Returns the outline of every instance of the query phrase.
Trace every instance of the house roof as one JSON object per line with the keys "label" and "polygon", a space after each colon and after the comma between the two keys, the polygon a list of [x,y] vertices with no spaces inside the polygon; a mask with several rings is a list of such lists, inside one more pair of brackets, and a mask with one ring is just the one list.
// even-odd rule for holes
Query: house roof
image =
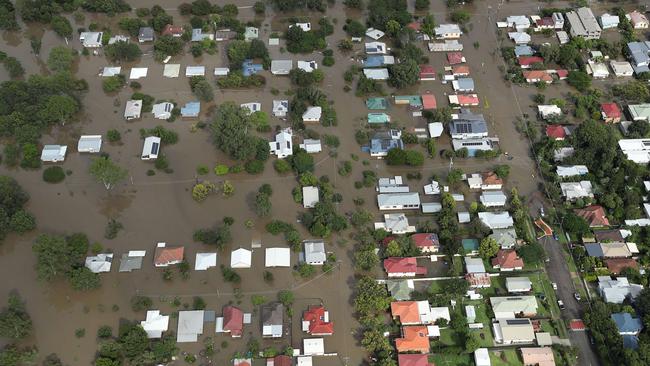
{"label": "house roof", "polygon": [[376,98],[368,98],[366,101],[366,105],[368,109],[375,110],[383,110],[387,109],[388,105],[387,99],[378,97]]}
{"label": "house roof", "polygon": [[621,118],[622,114],[621,110],[620,109],[616,103],[612,102],[610,103],[602,103],[601,106],[601,111],[606,118]]}
{"label": "house roof", "polygon": [[505,228],[512,227],[514,223],[512,218],[507,210],[502,212],[479,212],[478,216],[482,223],[486,225],[487,227],[492,229],[497,228]]}
{"label": "house roof", "polygon": [[157,246],[154,255],[154,264],[159,265],[163,265],[171,263],[178,262],[182,261],[184,257],[184,246],[174,246],[170,247],[166,246]]}
{"label": "house roof", "polygon": [[308,263],[320,263],[325,262],[327,257],[324,246],[324,242],[321,240],[304,240],[305,252],[305,261]]}
{"label": "house roof", "polygon": [[113,258],[112,252],[107,254],[101,253],[93,256],[86,257],[85,265],[88,269],[94,273],[110,272],[112,262]]}
{"label": "house roof", "polygon": [[208,269],[216,266],[217,259],[217,255],[216,251],[211,253],[196,253],[195,264],[195,270],[199,271]]}
{"label": "house roof", "polygon": [[[506,229],[493,229],[493,233],[489,237],[494,239],[500,247],[505,248],[509,248],[515,245],[517,239],[516,230],[513,228]],[[499,191],[484,191],[481,197],[486,194],[494,192],[503,194]],[[480,201],[485,202],[483,199]]]}
{"label": "house roof", "polygon": [[424,77],[428,77],[432,76],[434,77],[436,76],[436,72],[432,65],[419,65],[419,70],[420,78]]}
{"label": "house roof", "polygon": [[465,65],[457,65],[452,67],[452,73],[455,75],[469,75],[470,71],[469,66]]}
{"label": "house roof", "polygon": [[496,173],[492,171],[487,171],[489,172],[484,172],[481,174],[482,180],[482,185],[502,185],[503,181]]}
{"label": "house roof", "polygon": [[430,349],[427,327],[425,326],[402,326],[402,338],[397,338],[395,341],[397,350],[399,353],[410,352],[419,352],[428,353]]}
{"label": "house roof", "polygon": [[319,335],[320,334],[334,334],[334,325],[329,319],[328,313],[323,306],[310,306],[307,311],[303,312],[303,322],[308,322],[308,330],[309,334]]}
{"label": "house roof", "polygon": [[639,266],[636,260],[632,258],[612,258],[610,259],[606,259],[603,261],[605,265],[609,270],[612,274],[618,274],[625,268],[629,268],[638,269]]}
{"label": "house roof", "polygon": [[80,152],[99,152],[101,148],[102,140],[102,135],[82,135],[79,139],[77,149]]}
{"label": "house roof", "polygon": [[265,248],[265,267],[290,267],[290,248]]}
{"label": "house roof", "polygon": [[527,277],[506,277],[506,287],[509,292],[524,292],[530,290],[532,286],[531,280]]}
{"label": "house roof", "polygon": [[520,350],[522,354],[523,361],[525,365],[551,366],[555,365],[554,356],[553,351],[551,347],[522,347]]}
{"label": "house roof", "polygon": [[519,268],[524,266],[523,260],[518,256],[515,250],[509,249],[500,249],[497,253],[496,257],[492,259],[492,266],[498,266],[501,268],[510,269]]}
{"label": "house roof", "polygon": [[564,139],[566,136],[566,131],[563,126],[559,125],[548,125],[546,128],[546,136],[547,136],[554,139]]}
{"label": "house roof", "polygon": [[455,91],[457,90],[462,91],[473,91],[475,88],[474,80],[471,78],[464,77],[466,78],[461,78],[452,81],[452,86]]}
{"label": "house roof", "polygon": [[465,280],[469,283],[470,287],[489,287],[491,284],[491,276],[487,273],[476,272],[474,273],[467,273],[465,276]]}
{"label": "house roof", "polygon": [[400,322],[404,324],[411,323],[419,323],[421,322],[418,302],[414,301],[395,301],[391,303],[391,313],[394,318],[399,318]]}
{"label": "house roof", "polygon": [[243,329],[243,312],[238,308],[230,305],[223,308],[223,329],[230,331],[231,335],[236,336],[241,336]]}
{"label": "house roof", "polygon": [[[293,366],[292,358],[290,356],[284,355],[279,355],[267,360],[267,366]],[[269,360],[270,360],[274,363],[269,363]]]}
{"label": "house roof", "polygon": [[187,102],[181,109],[181,116],[186,117],[192,117],[197,116],[200,112],[200,102],[196,101],[194,102]]}
{"label": "house roof", "polygon": [[515,46],[514,51],[516,57],[523,56],[530,56],[534,54],[534,52],[533,48],[528,45],[519,45]]}
{"label": "house roof", "polygon": [[271,63],[271,72],[274,74],[288,74],[293,68],[293,60],[288,59],[290,60],[272,60]]}
{"label": "house roof", "polygon": [[537,80],[547,82],[549,82],[553,80],[552,76],[548,74],[545,70],[527,70],[523,71],[523,76],[527,81],[530,80]]}
{"label": "house roof", "polygon": [[480,258],[475,258],[467,256],[465,258],[466,269],[468,273],[485,273],[485,267],[482,259]]}
{"label": "house roof", "polygon": [[414,289],[414,284],[412,280],[386,280],[387,288],[393,298],[397,300],[409,300],[411,293]]}
{"label": "house roof", "polygon": [[251,268],[251,263],[252,251],[242,248],[234,250],[231,254],[231,268]]}
{"label": "house roof", "polygon": [[524,66],[530,66],[537,63],[543,63],[544,59],[542,57],[536,56],[519,56],[517,59],[519,65]]}
{"label": "house roof", "polygon": [[422,354],[398,354],[398,366],[433,366],[433,364],[428,362],[428,355]]}
{"label": "house roof", "polygon": [[163,72],[163,76],[166,77],[171,78],[175,78],[179,76],[180,72],[180,64],[165,64],[164,67]]}
{"label": "house roof", "polygon": [[303,113],[302,118],[304,120],[318,120],[321,118],[322,112],[322,108],[319,106],[311,106],[307,108],[307,110]]}
{"label": "house roof", "polygon": [[632,316],[630,313],[625,312],[623,313],[615,313],[611,314],[611,319],[615,322],[618,329],[620,333],[627,333],[638,332],[643,328],[642,323],[640,319]]}
{"label": "house roof", "polygon": [[423,108],[425,110],[437,109],[437,102],[435,96],[432,94],[424,94],[421,96]]}
{"label": "house roof", "polygon": [[184,31],[183,27],[179,25],[167,24],[161,33],[163,35],[173,35],[171,36],[178,35],[182,35]]}
{"label": "house roof", "polygon": [[589,243],[583,244],[589,256],[597,257],[602,258],[617,258],[630,257],[632,253],[631,252],[626,243],[617,242],[615,243]]}
{"label": "house roof", "polygon": [[609,222],[606,216],[605,211],[603,207],[598,205],[591,205],[584,208],[573,210],[577,215],[583,218],[589,223],[590,227],[609,226]]}
{"label": "house roof", "polygon": [[608,229],[606,230],[596,230],[593,232],[595,238],[597,242],[623,242],[625,238],[624,237],[620,229]]}
{"label": "house roof", "polygon": [[390,122],[390,117],[388,114],[384,113],[368,113],[367,116],[368,123],[372,124],[381,123],[386,123]]}
{"label": "house roof", "polygon": [[384,260],[383,264],[385,269],[387,273],[407,273],[426,274],[426,268],[417,266],[417,259],[413,257],[408,257],[404,258],[400,257],[389,257]]}
{"label": "house roof", "polygon": [[204,323],[204,317],[205,313],[204,310],[194,310],[190,311],[178,311],[178,321],[177,342],[196,342],[198,338],[198,335],[203,333]]}
{"label": "house roof", "polygon": [[516,296],[496,297],[490,297],[490,303],[495,314],[504,313],[514,313],[515,316],[520,313],[527,314],[536,314],[538,307],[537,301],[535,296]]}
{"label": "house roof", "polygon": [[268,336],[275,336],[279,337],[282,336],[283,330],[284,312],[284,308],[283,303],[275,302],[263,305],[261,309],[262,329],[263,335]]}
{"label": "house roof", "polygon": [[465,62],[465,58],[461,52],[448,52],[446,55],[448,63],[451,65],[459,64]]}
{"label": "house roof", "polygon": [[159,310],[148,310],[146,314],[146,319],[140,322],[140,324],[147,334],[147,338],[160,338],[163,332],[168,330],[169,316],[165,316],[161,315]]}
{"label": "house roof", "polygon": [[439,239],[437,234],[433,233],[419,233],[411,235],[411,239],[417,247],[422,248],[431,247],[429,246],[439,247],[440,245]]}

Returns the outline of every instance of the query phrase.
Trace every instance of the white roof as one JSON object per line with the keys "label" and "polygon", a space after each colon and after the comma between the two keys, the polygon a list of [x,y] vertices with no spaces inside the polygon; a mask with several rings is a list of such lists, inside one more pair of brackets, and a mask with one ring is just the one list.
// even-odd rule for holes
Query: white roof
{"label": "white roof", "polygon": [[133,68],[131,69],[129,79],[138,79],[146,77],[148,72],[148,68],[144,67],[146,68]]}
{"label": "white roof", "polygon": [[299,145],[300,148],[305,150],[308,153],[317,153],[322,151],[321,141],[316,139],[305,139],[302,144]]}
{"label": "white roof", "polygon": [[409,192],[405,193],[394,193],[378,194],[377,197],[378,206],[381,208],[387,206],[420,205],[420,198],[418,192]]}
{"label": "white roof", "polygon": [[280,41],[280,39],[278,38],[269,38],[268,42],[269,46],[275,46],[279,45]]}
{"label": "white roof", "polygon": [[590,181],[582,181],[578,182],[566,182],[560,183],[560,187],[563,195],[568,200],[572,200],[577,198],[586,197],[593,197],[592,185]]}
{"label": "white roof", "polygon": [[205,66],[187,66],[185,76],[189,77],[192,76],[204,76],[205,74]]}
{"label": "white roof", "polygon": [[288,110],[288,100],[273,100],[272,111],[275,113],[281,112],[285,112],[285,114]]}
{"label": "white roof", "polygon": [[650,162],[650,139],[622,139],[618,141],[619,146],[628,159],[636,163],[646,164],[646,163]]}
{"label": "white roof", "polygon": [[301,357],[297,357],[297,365],[295,366],[312,366],[312,357],[310,356],[299,356]]}
{"label": "white roof", "polygon": [[93,47],[100,47],[102,46],[102,42],[103,32],[81,32],[79,38],[84,47],[92,48]]}
{"label": "white roof", "polygon": [[78,152],[96,153],[100,151],[102,143],[102,135],[82,135],[79,140],[77,148]]}
{"label": "white roof", "polygon": [[410,226],[407,217],[402,213],[398,213],[394,214],[384,214],[384,223],[375,223],[375,229],[382,228],[391,233],[400,234],[412,232],[416,231],[414,226]]}
{"label": "white roof", "polygon": [[265,253],[265,267],[290,267],[290,248],[266,248]]}
{"label": "white roof", "polygon": [[460,223],[467,223],[471,222],[471,217],[470,213],[466,211],[462,211],[457,213],[458,221]]}
{"label": "white roof", "polygon": [[67,149],[67,146],[63,145],[44,145],[41,156],[41,161],[46,162],[55,162],[64,161]]}
{"label": "white roof", "polygon": [[215,67],[214,70],[214,75],[217,76],[224,76],[229,74],[229,68],[227,67]]}
{"label": "white roof", "polygon": [[486,206],[493,206],[497,205],[501,206],[505,205],[507,199],[506,195],[502,192],[497,190],[498,191],[485,191],[481,194],[480,199],[481,203]]}
{"label": "white roof", "polygon": [[485,273],[485,267],[482,259],[480,258],[475,258],[467,256],[465,258],[466,269],[467,273]]}
{"label": "white roof", "polygon": [[163,332],[168,330],[169,320],[169,316],[161,315],[159,310],[148,310],[146,315],[146,319],[140,322],[140,324],[143,328],[147,334],[147,338],[161,338]]}
{"label": "white roof", "polygon": [[145,138],[143,146],[142,159],[153,159],[157,158],[160,148],[161,138],[156,136],[150,136]]}
{"label": "white roof", "polygon": [[440,137],[442,134],[444,130],[443,124],[440,122],[434,122],[428,124],[428,129],[430,137],[434,138],[435,137]]}
{"label": "white roof", "polygon": [[479,348],[474,351],[475,366],[491,366],[491,362],[488,349],[486,348]]}
{"label": "white roof", "polygon": [[180,70],[180,64],[165,64],[164,67],[163,76],[169,78],[176,78],[179,76]]}
{"label": "white roof", "polygon": [[306,72],[311,72],[314,70],[318,69],[318,67],[317,62],[313,60],[311,61],[299,61],[301,60],[297,61],[297,68],[302,70]]}
{"label": "white roof", "polygon": [[271,73],[275,75],[284,75],[289,74],[289,73],[293,67],[293,61],[289,59],[290,60],[272,60],[271,63]]}
{"label": "white roof", "polygon": [[110,272],[113,256],[112,252],[109,254],[97,254],[96,256],[92,256],[86,257],[85,263],[85,267],[87,267],[91,272],[96,273]]}
{"label": "white roof", "polygon": [[231,254],[231,268],[250,268],[252,259],[252,251],[242,248],[234,250]]}
{"label": "white roof", "polygon": [[152,112],[154,116],[154,118],[159,119],[168,119],[171,117],[171,113],[174,107],[173,103],[167,102],[160,102],[162,103],[154,104],[152,108]]}
{"label": "white roof", "polygon": [[505,228],[512,227],[514,223],[512,218],[508,212],[479,212],[478,215],[479,219],[489,228],[493,229],[498,228]]}
{"label": "white roof", "polygon": [[440,25],[434,28],[435,33],[437,37],[448,35],[453,35],[462,34],[462,32],[458,24],[440,24]]}
{"label": "white roof", "polygon": [[367,69],[363,69],[364,74],[368,79],[377,80],[387,80],[389,77],[389,73],[387,68],[379,68],[375,69],[375,68],[370,69],[366,68]]}
{"label": "white roof", "polygon": [[124,114],[124,118],[128,120],[129,119],[135,119],[140,117],[141,116],[141,112],[143,100],[128,100],[126,103]]}
{"label": "white roof", "polygon": [[605,63],[599,62],[588,62],[586,66],[587,72],[587,73],[592,75],[594,77],[606,77],[609,75],[609,71]]}
{"label": "white roof", "polygon": [[240,107],[245,108],[246,108],[250,111],[249,114],[252,113],[256,112],[261,111],[261,103],[257,102],[247,102],[249,103],[244,103],[240,105]]}
{"label": "white roof", "polygon": [[306,208],[313,208],[319,201],[319,192],[318,187],[312,186],[306,186],[302,188],[303,200],[303,206]]}
{"label": "white roof", "polygon": [[383,37],[386,34],[382,31],[374,28],[368,28],[366,31],[366,36],[375,40],[377,40]]}
{"label": "white roof", "polygon": [[191,342],[196,342],[198,339],[198,335],[203,334],[204,318],[204,310],[194,310],[190,311],[178,311],[178,322],[177,341],[178,343]]}
{"label": "white roof", "polygon": [[616,75],[630,75],[630,77],[633,73],[633,69],[630,63],[626,61],[617,61],[614,60],[610,61],[610,66],[615,74]]}
{"label": "white roof", "polygon": [[528,34],[524,32],[509,32],[508,34],[509,38],[515,42],[517,44],[526,44],[530,42],[532,37]]}
{"label": "white roof", "polygon": [[269,143],[271,153],[276,155],[280,158],[284,158],[292,155],[293,151],[292,136],[292,132],[291,128],[287,128],[282,130],[277,134],[276,133],[275,141]]}
{"label": "white roof", "polygon": [[129,42],[130,40],[131,39],[127,36],[121,35],[115,35],[111,37],[110,36],[108,43],[110,45],[119,42]]}
{"label": "white roof", "polygon": [[195,266],[195,270],[199,271],[203,271],[216,266],[217,260],[217,253],[213,252],[211,253],[196,253]]}
{"label": "white roof", "polygon": [[304,240],[305,254],[305,262],[310,264],[315,263],[324,263],[327,259],[323,240]]}
{"label": "white roof", "polygon": [[[450,315],[449,308],[445,306],[446,307],[431,307],[430,310],[431,314],[431,318],[435,320],[442,318],[448,320],[446,321],[451,321]],[[424,301],[427,305],[428,305],[428,301]],[[419,306],[419,301],[418,304]]]}
{"label": "white roof", "polygon": [[303,355],[324,355],[324,338],[307,338],[303,340]]}
{"label": "white roof", "polygon": [[556,105],[554,104],[550,104],[552,105],[539,105],[537,106],[538,110],[538,113],[544,118],[551,116],[560,115],[562,114],[562,110]]}
{"label": "white roof", "polygon": [[557,166],[556,171],[557,175],[560,177],[569,177],[588,174],[589,172],[588,168],[584,165],[574,165],[570,166]]}
{"label": "white roof", "polygon": [[303,23],[299,23],[291,24],[290,27],[296,26],[300,28],[305,32],[307,32],[311,30],[311,23],[307,22]]}
{"label": "white roof", "polygon": [[311,106],[307,108],[307,110],[303,113],[302,117],[303,121],[316,121],[320,120],[322,113],[322,108],[319,106]]}
{"label": "white roof", "polygon": [[531,280],[527,277],[506,277],[506,287],[509,292],[521,292],[528,291],[532,288],[532,284]]}
{"label": "white roof", "polygon": [[121,70],[121,68],[120,66],[114,67],[109,67],[111,66],[107,67],[104,67],[102,72],[100,75],[104,77],[108,77],[113,76],[120,74]]}
{"label": "white roof", "polygon": [[438,181],[432,180],[430,184],[424,186],[424,194],[427,195],[435,195],[440,194],[440,185]]}

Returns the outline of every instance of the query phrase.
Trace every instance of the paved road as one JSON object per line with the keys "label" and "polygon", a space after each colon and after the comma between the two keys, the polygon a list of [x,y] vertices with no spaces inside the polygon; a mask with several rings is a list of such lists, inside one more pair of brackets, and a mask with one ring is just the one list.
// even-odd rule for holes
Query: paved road
{"label": "paved road", "polygon": [[[563,301],[565,306],[565,310],[561,311],[562,318],[567,321],[571,319],[582,318],[583,310],[583,305],[574,299],[574,294],[576,291],[574,283],[571,277],[569,269],[562,251],[562,244],[550,237],[541,239],[542,246],[543,245],[550,260],[547,264],[547,269],[548,275],[551,281],[557,284],[558,288],[556,292],[557,298]],[[591,345],[587,332],[571,332],[570,330],[569,334],[572,345],[578,348],[579,352],[579,365],[592,366],[596,366],[600,365],[599,359]]]}

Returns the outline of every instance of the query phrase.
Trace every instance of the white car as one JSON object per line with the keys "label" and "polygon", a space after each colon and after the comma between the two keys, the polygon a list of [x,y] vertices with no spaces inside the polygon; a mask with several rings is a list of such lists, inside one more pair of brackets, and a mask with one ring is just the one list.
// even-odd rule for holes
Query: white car
{"label": "white car", "polygon": [[553,281],[552,286],[554,290],[557,290],[558,288],[557,283],[554,283]]}
{"label": "white car", "polygon": [[565,308],[564,304],[562,300],[558,300],[557,302],[560,309],[560,310],[564,310]]}

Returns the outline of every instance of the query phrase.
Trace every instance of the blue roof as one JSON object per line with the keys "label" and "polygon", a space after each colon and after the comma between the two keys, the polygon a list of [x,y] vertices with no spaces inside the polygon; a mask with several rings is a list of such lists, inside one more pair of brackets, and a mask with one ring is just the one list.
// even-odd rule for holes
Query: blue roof
{"label": "blue roof", "polygon": [[253,60],[246,60],[242,63],[242,67],[243,75],[247,77],[257,73],[263,70],[263,65],[261,64],[256,64],[251,61]]}
{"label": "blue roof", "polygon": [[523,56],[531,56],[534,54],[534,50],[530,46],[526,45],[520,45],[515,47],[514,52],[516,57]]}
{"label": "blue roof", "polygon": [[200,111],[200,102],[187,102],[181,109],[181,115],[184,117],[189,117],[198,116],[198,115]]}
{"label": "blue roof", "polygon": [[403,143],[401,139],[381,138],[375,138],[370,141],[370,150],[371,154],[382,153],[386,153],[390,150],[394,148],[403,148]]}
{"label": "blue roof", "polygon": [[364,67],[376,67],[383,66],[384,64],[384,56],[382,55],[369,55],[363,63]]}
{"label": "blue roof", "polygon": [[633,335],[624,335],[622,336],[623,340],[623,344],[624,348],[633,349],[633,350],[638,349],[638,337]]}
{"label": "blue roof", "polygon": [[626,312],[624,313],[615,313],[611,314],[611,319],[615,322],[618,329],[620,333],[636,333],[640,332],[642,328],[642,324],[640,318],[633,318],[631,314]]}
{"label": "blue roof", "polygon": [[603,257],[604,255],[600,243],[585,243],[584,246],[586,250],[588,255],[592,257]]}

